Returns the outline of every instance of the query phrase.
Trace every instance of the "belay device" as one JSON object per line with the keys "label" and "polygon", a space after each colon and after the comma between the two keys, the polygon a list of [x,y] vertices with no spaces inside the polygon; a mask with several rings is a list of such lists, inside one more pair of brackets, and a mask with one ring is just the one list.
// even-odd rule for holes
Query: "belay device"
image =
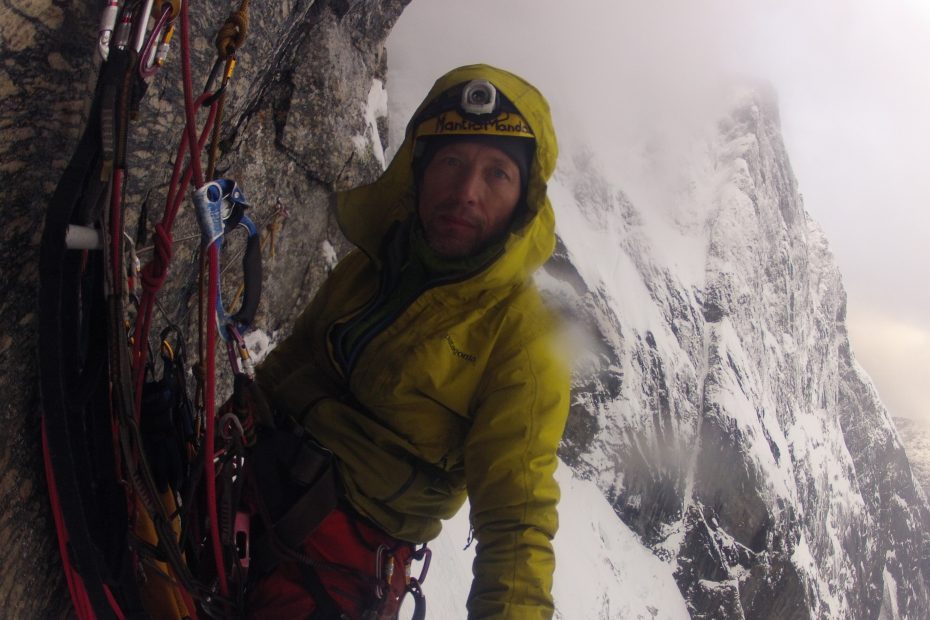
{"label": "belay device", "polygon": [[[253,320],[260,296],[261,270],[258,229],[244,213],[247,205],[241,190],[229,179],[212,181],[224,98],[248,24],[248,0],[228,18],[217,39],[218,57],[204,91],[196,97],[191,83],[189,0],[108,0],[101,19],[97,49],[102,61],[87,128],[50,201],[40,251],[39,337],[42,441],[51,502],[67,581],[78,618],[159,618],[234,617],[241,614],[248,541],[237,508],[245,477],[241,475],[250,420],[216,419],[214,363],[217,333],[225,340],[237,381],[251,381],[251,366],[241,333]],[[164,64],[179,20],[186,119],[161,219],[154,227],[154,257],[140,270],[134,265],[135,249],[124,229],[126,219],[127,137],[131,129],[130,117],[151,78]],[[215,209],[219,222],[201,248],[208,284],[201,296],[203,312],[197,399],[188,398],[187,347],[180,329],[170,324],[160,335],[157,356],[149,348],[156,298],[167,277],[173,249],[172,227],[190,188],[202,197],[212,226]],[[247,231],[243,309],[228,317],[219,295],[219,238],[240,226]],[[200,157],[212,130],[212,145],[206,175]],[[198,111],[206,119],[198,126]]]}

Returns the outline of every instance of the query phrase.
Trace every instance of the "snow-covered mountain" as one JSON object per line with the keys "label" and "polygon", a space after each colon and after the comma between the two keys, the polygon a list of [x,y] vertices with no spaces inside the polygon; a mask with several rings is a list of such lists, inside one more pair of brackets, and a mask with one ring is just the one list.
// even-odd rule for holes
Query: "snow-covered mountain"
{"label": "snow-covered mountain", "polygon": [[[743,91],[713,134],[696,153],[671,206],[650,212],[604,181],[589,162],[570,162],[554,195],[564,249],[551,265],[548,289],[573,312],[596,346],[581,353],[571,425],[562,456],[582,478],[595,481],[621,518],[657,556],[670,562],[693,617],[822,618],[928,617],[928,511],[920,498],[892,422],[850,350],[845,327],[845,296],[837,268],[821,231],[805,212],[781,137],[775,97],[764,89]],[[575,301],[562,282],[581,294]]]}
{"label": "snow-covered mountain", "polygon": [[[688,163],[670,191],[639,200],[613,183],[594,153],[564,156],[550,193],[557,215],[560,248],[537,280],[552,301],[570,317],[569,338],[576,359],[572,411],[562,449],[564,494],[557,547],[556,604],[560,618],[930,618],[930,516],[891,419],[851,351],[845,327],[845,293],[825,236],[805,211],[781,138],[776,98],[767,88],[752,88],[735,94],[729,113],[686,155]],[[463,526],[451,526],[439,543],[445,551],[464,540]],[[447,611],[464,617],[459,599]],[[458,579],[467,591],[468,573]]]}

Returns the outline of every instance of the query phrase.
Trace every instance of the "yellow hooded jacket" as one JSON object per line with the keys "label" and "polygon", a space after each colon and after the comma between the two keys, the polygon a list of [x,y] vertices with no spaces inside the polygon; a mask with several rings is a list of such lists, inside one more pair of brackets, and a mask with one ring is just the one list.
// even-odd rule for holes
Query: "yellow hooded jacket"
{"label": "yellow hooded jacket", "polygon": [[475,79],[488,79],[511,100],[530,125],[538,143],[526,191],[528,211],[507,238],[502,255],[486,267],[457,281],[429,288],[365,346],[347,378],[333,359],[329,331],[365,307],[378,291],[381,262],[378,251],[390,226],[416,213],[412,165],[414,121],[408,126],[405,140],[386,172],[374,183],[337,195],[338,214],[344,234],[359,248],[343,259],[296,322],[293,334],[281,343],[257,370],[258,382],[276,409],[299,420],[319,442],[335,453],[348,500],[355,508],[397,538],[420,543],[438,536],[442,520],[455,515],[468,495],[477,545],[468,605],[469,618],[535,619],[552,617],[551,585],[554,562],[551,540],[557,529],[556,453],[568,412],[568,372],[552,342],[554,324],[531,280],[532,273],[550,256],[555,244],[553,210],[546,196],[546,182],[555,167],[557,148],[547,102],[535,88],[510,73],[480,64],[453,70],[438,80],[413,118],[432,100],[452,86]]}

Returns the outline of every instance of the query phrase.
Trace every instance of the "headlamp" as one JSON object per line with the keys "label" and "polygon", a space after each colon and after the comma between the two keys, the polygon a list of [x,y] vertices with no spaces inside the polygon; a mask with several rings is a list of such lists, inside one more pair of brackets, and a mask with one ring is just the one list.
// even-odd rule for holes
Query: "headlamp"
{"label": "headlamp", "polygon": [[462,111],[466,114],[479,115],[486,115],[496,112],[498,99],[497,90],[493,84],[486,80],[473,80],[465,85],[462,91],[460,106]]}
{"label": "headlamp", "polygon": [[476,79],[450,89],[439,96],[421,113],[413,136],[418,139],[431,136],[454,135],[486,135],[533,139],[533,132],[526,120],[509,100],[488,80]]}

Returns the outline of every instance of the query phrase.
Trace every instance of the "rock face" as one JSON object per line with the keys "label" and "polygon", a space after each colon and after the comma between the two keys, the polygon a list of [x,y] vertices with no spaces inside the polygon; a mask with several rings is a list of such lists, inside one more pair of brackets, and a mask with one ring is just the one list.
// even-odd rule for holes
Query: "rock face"
{"label": "rock face", "polygon": [[[370,95],[381,93],[386,70],[384,39],[409,0],[348,1],[344,0],[278,0],[252,3],[250,28],[227,99],[218,171],[239,181],[253,206],[250,214],[265,234],[265,293],[257,321],[268,334],[286,330],[344,247],[328,205],[332,189],[373,179],[381,169],[377,111],[368,105]],[[0,178],[4,187],[4,226],[0,231],[0,381],[3,390],[2,485],[0,489],[0,560],[3,566],[0,594],[2,608],[19,617],[65,616],[69,603],[49,510],[39,442],[36,367],[36,302],[38,249],[45,206],[81,135],[96,77],[97,3],[45,0],[3,1],[0,18],[3,46],[0,68]],[[126,202],[131,219],[138,217],[140,205],[148,198],[149,235],[161,213],[174,155],[182,129],[183,100],[176,38],[167,66],[151,80],[130,135],[130,177]],[[195,220],[185,207],[174,229],[175,251],[169,282],[160,299],[167,315],[187,328],[191,325],[190,296],[182,286],[196,274],[191,262],[197,234]],[[191,12],[195,86],[205,82],[214,58],[213,38],[235,3],[193,3]],[[230,300],[237,286],[232,272],[223,283]],[[143,264],[151,255],[150,240],[139,249]],[[236,257],[234,244],[226,255]]]}
{"label": "rock face", "polygon": [[916,420],[907,418],[895,418],[894,422],[898,430],[914,474],[924,492],[925,498],[930,498],[930,425],[925,421]]}
{"label": "rock face", "polygon": [[[804,211],[781,139],[773,96],[747,95],[721,123],[678,203],[659,228],[649,211],[599,176],[589,154],[566,163],[552,192],[560,220],[561,245],[540,279],[553,302],[572,315],[583,346],[577,360],[572,408],[561,456],[580,477],[596,482],[616,513],[657,558],[676,566],[676,579],[694,618],[917,618],[930,616],[930,519],[888,415],[849,349],[844,323],[845,295],[825,239]],[[278,0],[253,4],[250,29],[228,97],[218,170],[241,183],[265,238],[265,293],[258,317],[258,348],[281,337],[345,248],[328,205],[333,190],[372,179],[381,169],[384,144],[384,39],[409,0]],[[3,1],[2,31],[0,175],[6,191],[0,241],[0,382],[4,391],[0,531],[0,603],[21,618],[66,616],[69,605],[47,501],[37,422],[35,294],[42,211],[79,137],[93,88],[96,15],[86,4],[55,0]],[[177,49],[167,68],[152,79],[131,134],[131,170],[126,202],[133,218],[148,201],[148,231],[159,216],[182,123]],[[176,247],[170,281],[162,295],[163,314],[190,330],[195,223],[186,211],[174,229]],[[204,80],[212,61],[212,36],[230,8],[213,3],[193,9],[195,83]],[[152,251],[145,242],[138,250],[144,263]],[[231,297],[236,278],[228,277],[223,286]]]}
{"label": "rock face", "polygon": [[706,143],[670,209],[657,215],[632,203],[625,193],[609,186],[585,156],[563,167],[556,204],[563,244],[541,281],[587,337],[576,375],[572,415],[561,455],[580,474],[598,483],[623,521],[658,555],[677,565],[676,578],[694,618],[857,618],[926,617],[930,612],[927,533],[930,519],[888,414],[851,353],[845,327],[845,292],[825,238],[804,210],[781,138],[774,95],[763,89],[743,93]]}

